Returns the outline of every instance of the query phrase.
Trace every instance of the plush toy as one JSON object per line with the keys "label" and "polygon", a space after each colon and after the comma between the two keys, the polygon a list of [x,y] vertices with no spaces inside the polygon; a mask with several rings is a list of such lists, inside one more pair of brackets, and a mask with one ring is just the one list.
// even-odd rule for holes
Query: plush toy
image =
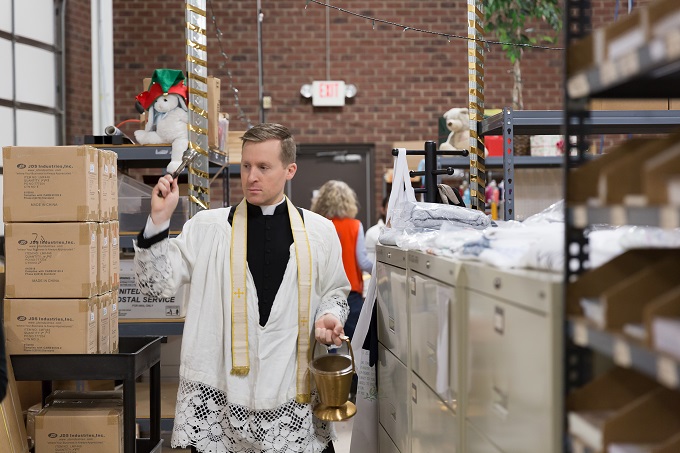
{"label": "plush toy", "polygon": [[467,108],[452,108],[443,115],[446,121],[446,126],[450,133],[448,136],[447,141],[441,144],[439,148],[441,150],[470,150],[469,139],[469,113]]}
{"label": "plush toy", "polygon": [[171,160],[166,169],[170,174],[177,169],[181,163],[183,155],[188,146],[188,131],[187,88],[184,84],[184,76],[181,70],[157,69],[154,73],[149,88],[135,97],[143,109],[147,111],[147,119],[145,129],[135,131],[135,137],[139,144],[171,144]]}

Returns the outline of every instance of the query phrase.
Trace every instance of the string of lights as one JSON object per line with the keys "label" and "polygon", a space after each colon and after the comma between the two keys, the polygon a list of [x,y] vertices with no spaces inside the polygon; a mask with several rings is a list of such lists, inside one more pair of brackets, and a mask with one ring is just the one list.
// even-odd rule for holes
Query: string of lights
{"label": "string of lights", "polygon": [[373,29],[375,29],[375,24],[380,23],[400,28],[405,32],[411,31],[439,36],[446,38],[449,43],[453,39],[474,40],[489,45],[500,45],[522,47],[549,50],[565,50],[561,47],[553,47],[528,44],[504,42],[481,39],[475,39],[470,37],[448,33],[444,33],[421,29],[364,15],[316,0],[306,0],[305,9],[311,3],[334,9],[341,12],[368,20],[372,22]]}
{"label": "string of lights", "polygon": [[226,62],[229,62],[229,57],[224,48],[221,38],[223,34],[219,26],[218,26],[211,0],[208,0],[208,4],[210,11],[211,20],[215,28],[215,31],[221,55],[225,61],[220,63],[219,67],[226,70],[229,83],[229,88],[232,92],[234,99],[234,105],[237,111],[237,118],[246,124],[249,130],[252,126],[251,121],[241,106],[239,100],[239,91],[234,84],[234,80],[230,69],[226,67]]}

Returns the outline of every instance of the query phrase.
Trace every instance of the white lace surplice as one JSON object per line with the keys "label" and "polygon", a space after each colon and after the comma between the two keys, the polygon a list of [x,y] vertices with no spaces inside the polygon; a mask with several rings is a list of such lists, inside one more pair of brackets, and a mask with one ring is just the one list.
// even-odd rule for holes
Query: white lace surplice
{"label": "white lace surplice", "polygon": [[[200,212],[187,222],[179,238],[160,241],[147,249],[136,248],[135,260],[138,284],[144,293],[165,297],[173,295],[181,284],[191,281],[182,342],[180,379],[172,441],[173,448],[193,445],[205,452],[321,452],[334,434],[328,425],[312,416],[312,404],[296,404],[295,368],[297,361],[297,309],[291,309],[291,304],[297,305],[297,271],[294,248],[266,326],[260,326],[256,290],[250,272],[247,277],[248,308],[248,340],[250,351],[250,373],[246,376],[231,375],[231,320],[229,298],[223,295],[230,294],[229,246],[231,229],[227,221],[228,209],[215,209]],[[304,210],[304,219],[313,256],[313,281],[311,314],[316,317],[331,312],[344,322],[349,311],[345,298],[349,287],[342,263],[340,243],[331,221]],[[315,324],[310,322],[310,336]]]}
{"label": "white lace surplice", "polygon": [[173,448],[194,445],[201,451],[212,453],[233,452],[245,453],[268,452],[321,452],[330,440],[335,440],[335,434],[328,423],[321,421],[312,415],[311,405],[296,403],[294,399],[272,410],[253,411],[246,407],[229,403],[225,393],[198,383],[181,379],[171,442]]}

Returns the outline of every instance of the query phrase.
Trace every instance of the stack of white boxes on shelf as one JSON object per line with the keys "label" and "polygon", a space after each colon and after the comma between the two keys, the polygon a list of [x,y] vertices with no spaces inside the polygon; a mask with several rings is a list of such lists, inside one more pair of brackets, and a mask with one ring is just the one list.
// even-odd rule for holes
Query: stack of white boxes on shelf
{"label": "stack of white boxes on shelf", "polygon": [[113,152],[86,146],[64,146],[60,147],[3,147],[4,173],[4,209],[6,252],[6,297],[4,303],[4,317],[8,353],[14,354],[48,353],[52,354],[109,353],[118,352],[117,299],[115,293],[119,284],[118,216],[116,178],[117,155]]}

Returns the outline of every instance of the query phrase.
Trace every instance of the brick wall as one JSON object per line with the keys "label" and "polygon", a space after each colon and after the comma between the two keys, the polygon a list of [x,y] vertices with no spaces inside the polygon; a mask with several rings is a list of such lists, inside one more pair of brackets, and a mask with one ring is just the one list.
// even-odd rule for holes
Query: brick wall
{"label": "brick wall", "polygon": [[74,144],[77,137],[92,133],[92,89],[91,66],[91,45],[90,0],[71,0],[66,5],[66,16],[64,53],[65,57],[65,89],[66,93],[65,110],[66,123],[65,144]]}
{"label": "brick wall", "polygon": [[[273,97],[273,108],[266,113],[266,120],[285,124],[291,128],[299,143],[315,144],[338,143],[370,143],[376,146],[374,188],[377,204],[381,198],[383,172],[392,166],[390,152],[393,141],[436,140],[438,117],[449,108],[467,104],[467,40],[436,36],[376,23],[374,30],[370,21],[312,3],[305,8],[304,0],[280,0],[263,4],[264,93]],[[141,80],[160,67],[185,69],[185,33],[184,2],[114,0],[115,119],[117,123],[137,116],[134,106],[134,96],[141,91]],[[222,80],[222,110],[231,114],[231,130],[246,129],[245,123],[238,120],[228,74],[230,70],[243,109],[253,123],[259,122],[256,5],[250,0],[208,1],[208,72]],[[427,30],[460,35],[467,35],[467,9],[465,1],[379,1],[363,2],[346,0],[330,3],[364,15]],[[78,0],[69,3],[69,32],[67,51],[72,68],[68,69],[69,84],[67,137],[74,138],[90,131],[89,2]],[[523,60],[525,109],[562,109],[562,51],[526,50]],[[486,54],[486,108],[499,108],[511,104],[512,77],[510,64],[499,46],[492,46]],[[344,80],[357,86],[359,94],[342,108],[315,108],[299,95],[301,85],[328,78]],[[595,25],[613,20],[615,0],[594,0]],[[329,17],[330,61],[326,59],[326,13]],[[240,192],[237,179],[231,178],[234,197]],[[212,13],[222,33],[218,40]],[[135,126],[128,124],[124,132],[131,134]],[[221,56],[221,48],[229,55],[228,61]]]}

